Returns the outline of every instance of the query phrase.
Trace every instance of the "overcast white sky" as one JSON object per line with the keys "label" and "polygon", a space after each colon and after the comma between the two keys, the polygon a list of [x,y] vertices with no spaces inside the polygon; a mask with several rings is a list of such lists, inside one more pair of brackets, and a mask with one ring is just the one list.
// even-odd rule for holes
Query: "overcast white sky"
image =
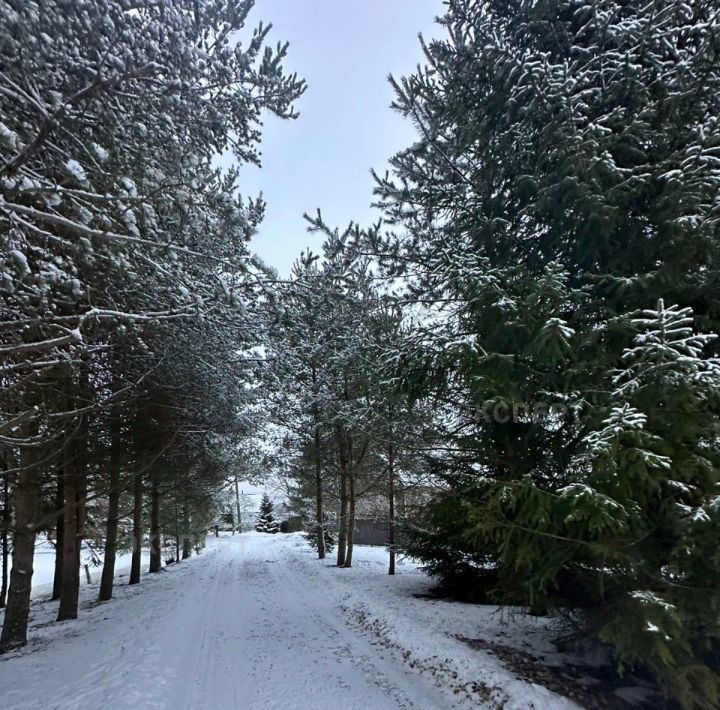
{"label": "overcast white sky", "polygon": [[370,168],[383,171],[390,156],[416,139],[413,127],[388,107],[394,97],[387,80],[388,73],[398,77],[412,72],[423,57],[417,36],[421,32],[426,39],[441,34],[433,19],[444,12],[441,0],[258,0],[251,16],[254,25],[259,19],[273,24],[270,40],[291,42],[285,67],[307,80],[308,90],[296,105],[301,117],[294,121],[281,121],[269,116],[264,129],[262,170],[246,165],[241,172],[241,190],[244,195],[255,195],[262,191],[267,202],[266,218],[250,248],[284,276],[301,250],[309,245],[319,252],[320,237],[307,234],[302,212],[314,213],[319,206],[328,224],[343,227],[351,220],[367,223],[378,217],[370,208],[373,187]]}

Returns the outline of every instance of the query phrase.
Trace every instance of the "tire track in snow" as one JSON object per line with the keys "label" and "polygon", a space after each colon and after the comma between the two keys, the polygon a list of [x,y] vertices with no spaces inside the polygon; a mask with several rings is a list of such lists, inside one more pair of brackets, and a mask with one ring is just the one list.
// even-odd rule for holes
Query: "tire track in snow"
{"label": "tire track in snow", "polygon": [[[337,710],[435,710],[452,706],[435,688],[349,626],[312,565],[304,563],[292,542],[279,536],[247,535],[209,540],[212,547],[203,554],[143,580],[139,587],[118,589],[118,599],[90,608],[83,606],[80,620],[36,630],[48,639],[34,651],[0,660],[0,684],[3,710],[179,710]],[[42,608],[46,618],[54,606]]]}

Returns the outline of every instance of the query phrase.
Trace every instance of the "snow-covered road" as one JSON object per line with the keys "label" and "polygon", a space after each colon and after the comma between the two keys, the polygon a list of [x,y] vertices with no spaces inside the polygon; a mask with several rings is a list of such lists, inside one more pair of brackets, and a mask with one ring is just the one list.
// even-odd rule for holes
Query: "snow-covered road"
{"label": "snow-covered road", "polygon": [[44,626],[42,614],[51,619],[55,604],[36,605],[32,642],[28,651],[0,659],[0,706],[3,710],[165,708],[232,710],[337,709],[452,708],[452,700],[426,678],[410,670],[401,660],[346,623],[342,610],[324,593],[328,586],[317,573],[319,562],[310,563],[285,536],[248,534],[218,539],[201,555],[144,580],[140,588],[118,587],[118,598],[104,605],[92,605],[89,598],[78,621]]}

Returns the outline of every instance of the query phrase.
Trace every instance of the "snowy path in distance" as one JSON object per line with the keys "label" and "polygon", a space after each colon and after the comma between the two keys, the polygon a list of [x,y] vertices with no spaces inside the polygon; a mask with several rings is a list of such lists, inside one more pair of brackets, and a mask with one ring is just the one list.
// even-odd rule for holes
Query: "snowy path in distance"
{"label": "snowy path in distance", "polygon": [[34,613],[33,643],[28,651],[0,658],[0,707],[6,710],[182,709],[242,710],[329,709],[452,708],[453,700],[424,677],[412,671],[395,656],[348,626],[339,607],[322,593],[325,586],[309,564],[292,564],[298,550],[286,536],[246,534],[217,540],[203,554],[159,574],[145,577],[140,587],[118,587],[118,598],[104,605],[85,604],[79,621],[45,626],[39,616],[55,612],[55,604],[43,604]]}

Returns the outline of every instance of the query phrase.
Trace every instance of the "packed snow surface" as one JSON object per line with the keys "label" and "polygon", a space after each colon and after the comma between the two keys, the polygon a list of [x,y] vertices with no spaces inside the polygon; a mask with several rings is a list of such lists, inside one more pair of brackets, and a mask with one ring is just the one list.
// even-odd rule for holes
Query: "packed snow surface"
{"label": "packed snow surface", "polygon": [[[114,601],[96,604],[97,584],[83,587],[79,620],[54,624],[56,604],[39,597],[33,606],[29,647],[0,658],[0,706],[5,710],[190,709],[194,710],[391,709],[476,707],[517,709],[573,708],[577,706],[545,689],[515,677],[498,660],[459,641],[455,635],[497,634],[501,622],[490,608],[423,599],[431,583],[412,563],[399,564],[397,577],[386,576],[384,549],[357,548],[353,570],[333,568],[331,560],[318,561],[300,535],[247,534],[208,539],[208,548],[200,555],[143,578],[141,585],[130,587],[119,578]],[[548,632],[541,628],[525,630],[525,638],[539,648]],[[502,622],[510,637],[518,631]]]}

